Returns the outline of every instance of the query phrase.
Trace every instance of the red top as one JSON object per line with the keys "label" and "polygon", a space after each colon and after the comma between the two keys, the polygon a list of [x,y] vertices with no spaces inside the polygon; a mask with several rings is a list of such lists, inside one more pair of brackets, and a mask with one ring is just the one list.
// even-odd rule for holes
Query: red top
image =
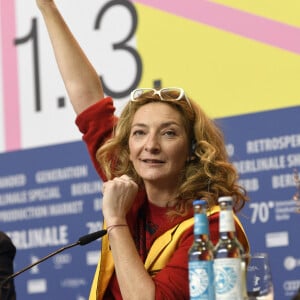
{"label": "red top", "polygon": [[[181,217],[177,217],[171,221],[166,215],[167,208],[158,207],[148,202],[147,197],[144,190],[140,190],[137,196],[133,206],[127,218],[136,246],[142,260],[145,261],[147,252],[155,239],[163,233],[177,224],[193,216],[192,209],[187,216]],[[183,235],[179,245],[171,259],[168,263],[153,279],[156,286],[156,299],[189,299],[188,261],[188,257],[187,253],[193,242],[193,225]],[[97,171],[101,178],[105,181],[106,179],[95,157],[96,150],[111,136],[112,130],[118,119],[114,115],[115,109],[111,98],[107,97],[88,108],[77,117],[76,123],[83,135],[83,139],[87,146],[92,160]],[[115,273],[111,280],[104,299],[122,299],[122,298]],[[209,219],[210,237],[215,245],[219,237],[218,228],[219,214],[213,214]]]}

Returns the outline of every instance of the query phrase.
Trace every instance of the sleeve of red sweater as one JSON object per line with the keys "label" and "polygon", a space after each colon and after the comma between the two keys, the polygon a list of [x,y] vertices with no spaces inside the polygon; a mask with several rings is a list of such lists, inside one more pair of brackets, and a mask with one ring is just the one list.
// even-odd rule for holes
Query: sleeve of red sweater
{"label": "sleeve of red sweater", "polygon": [[113,129],[117,122],[117,118],[114,114],[115,110],[112,99],[110,97],[106,97],[89,107],[84,111],[78,115],[75,122],[83,136],[83,139],[87,146],[89,154],[96,170],[100,177],[101,177],[104,181],[105,177],[99,164],[96,159],[96,153],[98,149],[112,134]]}

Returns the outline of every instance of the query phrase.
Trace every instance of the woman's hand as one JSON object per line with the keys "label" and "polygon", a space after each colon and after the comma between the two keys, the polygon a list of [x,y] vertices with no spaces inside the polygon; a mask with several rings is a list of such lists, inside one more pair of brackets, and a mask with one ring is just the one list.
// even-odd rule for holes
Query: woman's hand
{"label": "woman's hand", "polygon": [[109,180],[103,184],[103,213],[107,226],[118,224],[122,224],[126,223],[126,215],[131,207],[137,194],[138,190],[138,186],[128,175],[122,175],[124,176],[114,178],[113,180]]}

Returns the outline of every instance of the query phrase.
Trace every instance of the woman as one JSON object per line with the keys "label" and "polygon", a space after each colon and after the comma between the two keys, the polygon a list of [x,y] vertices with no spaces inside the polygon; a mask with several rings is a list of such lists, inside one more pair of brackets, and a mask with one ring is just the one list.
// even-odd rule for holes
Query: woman
{"label": "woman", "polygon": [[[76,123],[82,133],[97,171],[105,182],[103,186],[103,215],[108,234],[102,241],[101,257],[95,275],[89,299],[189,299],[188,280],[187,253],[193,241],[193,218],[192,201],[197,198],[205,198],[209,202],[210,210],[209,221],[212,241],[216,243],[218,236],[218,213],[217,200],[219,196],[230,195],[234,197],[236,211],[241,210],[247,198],[236,184],[237,176],[236,172],[228,160],[222,135],[213,121],[209,119],[196,103],[189,99],[181,88],[169,88],[158,91],[150,89],[139,89],[131,92],[131,99],[123,111],[119,119],[114,116],[114,107],[111,97],[105,98],[99,77],[72,35],[52,0],[36,0],[45,21],[51,39],[57,62],[70,98],[77,116]],[[248,251],[248,242],[241,225],[236,218],[238,237]]]}

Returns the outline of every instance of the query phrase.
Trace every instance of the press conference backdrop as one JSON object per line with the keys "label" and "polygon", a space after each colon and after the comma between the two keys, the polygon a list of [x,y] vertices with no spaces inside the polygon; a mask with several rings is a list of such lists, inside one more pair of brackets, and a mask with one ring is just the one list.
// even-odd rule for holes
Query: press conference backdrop
{"label": "press conference backdrop", "polygon": [[[56,0],[59,7],[102,78],[106,94],[114,97],[118,113],[128,99],[130,90],[138,86],[181,86],[219,123],[225,133],[228,152],[241,177],[241,183],[249,192],[251,201],[240,216],[250,239],[252,251],[266,251],[270,256],[275,288],[275,299],[290,299],[300,286],[300,267],[299,244],[296,232],[299,221],[299,203],[292,198],[297,193],[293,171],[300,169],[299,96],[300,42],[299,1],[257,1],[217,0],[213,1],[181,0],[166,1],[150,0],[129,1],[105,0],[76,1]],[[43,22],[33,0],[6,0],[0,2],[0,167],[0,228],[10,235],[18,249],[15,261],[15,271],[76,240],[80,236],[100,229],[102,225],[101,203],[101,181],[90,162],[86,149],[74,124],[75,116],[70,105],[57,68]],[[100,240],[83,247],[79,246],[62,253],[16,278],[17,292],[22,299],[86,299],[99,255]]]}

